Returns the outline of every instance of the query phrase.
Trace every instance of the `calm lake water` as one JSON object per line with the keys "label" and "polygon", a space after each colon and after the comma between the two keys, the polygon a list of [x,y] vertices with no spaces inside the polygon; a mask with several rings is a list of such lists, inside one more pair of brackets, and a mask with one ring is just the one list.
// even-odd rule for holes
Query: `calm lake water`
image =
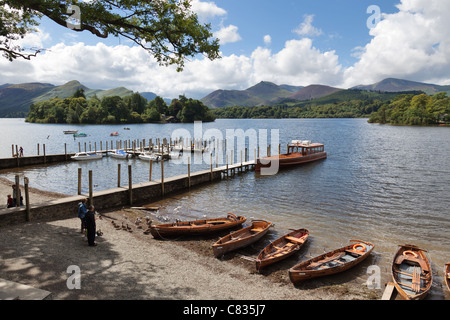
{"label": "calm lake water", "polygon": [[[268,144],[278,134],[283,153],[289,140],[298,139],[324,143],[329,157],[325,160],[282,171],[272,176],[263,176],[250,172],[159,201],[160,215],[170,220],[222,216],[228,212],[272,221],[275,226],[266,241],[277,238],[292,228],[308,228],[311,233],[309,247],[298,257],[307,258],[347,244],[349,239],[368,240],[376,245],[370,258],[350,274],[359,278],[362,287],[369,276],[366,272],[369,265],[377,265],[381,273],[381,287],[390,279],[390,266],[398,244],[413,244],[428,250],[432,263],[434,278],[433,288],[429,298],[434,299],[450,298],[443,281],[443,265],[450,260],[450,127],[414,127],[368,124],[366,119],[287,119],[283,120],[217,120],[213,123],[202,123],[201,133],[221,132],[224,138],[233,130],[241,129],[247,133],[257,132],[263,137],[266,129],[268,134]],[[194,124],[153,124],[127,125],[131,130],[124,130],[122,126],[28,124],[22,119],[0,119],[3,135],[0,157],[11,157],[11,144],[23,146],[25,155],[37,154],[37,144],[46,144],[46,154],[64,153],[64,142],[69,152],[78,152],[78,142],[99,146],[99,142],[122,140],[171,138],[175,130],[188,130],[194,138],[195,130]],[[105,157],[101,160],[89,162],[71,162],[4,172],[0,172],[0,176],[13,180],[16,173],[28,176],[32,187],[76,195],[78,167],[83,169],[83,192],[87,192],[87,170],[93,170],[95,191],[116,187],[117,164],[122,163],[122,185],[127,183],[126,163],[133,166],[133,183],[148,181],[148,163],[138,159],[120,160]],[[165,177],[187,173],[187,164],[164,163]],[[87,133],[88,137],[75,139],[70,135],[64,135],[63,130],[74,129]],[[192,171],[209,168],[209,156],[203,162],[192,165]],[[153,179],[160,179],[160,164],[154,164]],[[239,148],[243,145],[236,140],[235,161],[240,162]],[[254,157],[254,146],[247,140],[250,158]],[[121,134],[117,137],[108,136],[113,130]],[[265,147],[261,147],[261,154],[265,154]],[[272,154],[278,146],[272,145]]]}

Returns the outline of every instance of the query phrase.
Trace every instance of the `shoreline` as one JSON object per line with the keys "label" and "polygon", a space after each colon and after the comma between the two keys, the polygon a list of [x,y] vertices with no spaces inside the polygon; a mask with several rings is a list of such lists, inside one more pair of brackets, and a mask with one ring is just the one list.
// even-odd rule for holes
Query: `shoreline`
{"label": "shoreline", "polygon": [[[98,247],[88,247],[86,237],[80,233],[80,220],[76,218],[54,221],[41,221],[0,228],[0,278],[21,283],[52,292],[52,299],[57,300],[175,300],[356,300],[380,299],[382,290],[370,290],[365,287],[364,279],[353,278],[347,282],[339,276],[313,281],[296,286],[290,283],[287,271],[295,260],[291,260],[274,268],[261,273],[256,272],[254,263],[239,252],[217,259],[212,253],[211,244],[217,239],[217,235],[207,238],[184,238],[173,240],[156,240],[151,235],[147,235],[134,223],[137,217],[145,217],[149,211],[129,209],[105,212],[97,219],[97,230],[101,229],[104,234],[96,239]],[[67,268],[74,265],[81,269],[81,290],[68,290],[67,285],[68,277]],[[114,228],[111,221],[129,226],[133,232]]]}

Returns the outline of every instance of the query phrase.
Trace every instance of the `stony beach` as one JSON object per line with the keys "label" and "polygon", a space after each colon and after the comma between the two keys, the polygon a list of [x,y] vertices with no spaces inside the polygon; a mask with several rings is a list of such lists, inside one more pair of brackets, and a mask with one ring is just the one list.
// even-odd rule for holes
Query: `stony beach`
{"label": "stony beach", "polygon": [[[151,211],[126,208],[121,210],[101,213],[97,220],[97,228],[104,234],[96,239],[98,246],[89,247],[85,236],[80,233],[80,222],[77,217],[56,221],[37,221],[0,228],[0,278],[24,284],[52,292],[52,299],[59,300],[81,299],[86,300],[151,300],[155,299],[174,300],[358,300],[379,299],[382,294],[381,290],[368,290],[365,284],[365,279],[354,277],[347,281],[338,276],[294,286],[289,280],[288,269],[299,259],[294,257],[276,267],[257,273],[252,258],[253,250],[228,255],[220,259],[214,258],[211,247],[218,235],[208,238],[184,238],[169,240],[156,240],[149,234],[144,233],[145,225],[141,228],[135,224],[136,218],[148,216]],[[67,271],[70,266],[78,266],[81,276],[80,289],[69,289],[67,280],[73,274]],[[30,198],[37,197],[42,200],[63,196],[32,189]],[[2,192],[10,188],[10,183],[1,180]],[[129,230],[113,227],[112,221],[119,225],[128,225]]]}

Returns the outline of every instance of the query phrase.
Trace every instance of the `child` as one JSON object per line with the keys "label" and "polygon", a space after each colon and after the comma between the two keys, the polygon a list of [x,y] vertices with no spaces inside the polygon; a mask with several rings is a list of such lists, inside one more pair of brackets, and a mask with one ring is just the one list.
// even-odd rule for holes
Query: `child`
{"label": "child", "polygon": [[15,206],[14,201],[10,194],[8,194],[7,197],[7,208],[10,208]]}

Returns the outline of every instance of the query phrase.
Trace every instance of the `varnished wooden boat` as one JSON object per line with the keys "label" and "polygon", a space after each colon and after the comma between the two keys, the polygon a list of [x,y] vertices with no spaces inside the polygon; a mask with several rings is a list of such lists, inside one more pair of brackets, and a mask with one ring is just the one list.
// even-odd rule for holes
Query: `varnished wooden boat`
{"label": "varnished wooden boat", "polygon": [[421,249],[413,245],[400,245],[399,249],[395,254],[392,266],[392,275],[394,284],[401,297],[408,300],[419,300],[424,298],[431,288],[432,282],[432,275],[431,266],[426,255],[426,250]]}
{"label": "varnished wooden boat", "polygon": [[255,242],[265,235],[268,231],[272,223],[268,221],[262,220],[252,220],[252,225],[241,229],[231,233],[221,238],[215,243],[213,245],[213,251],[215,256],[219,257],[223,255],[228,252],[247,246]]}
{"label": "varnished wooden boat", "polygon": [[154,238],[161,238],[178,236],[189,235],[201,235],[213,233],[242,225],[246,220],[246,218],[241,216],[237,216],[231,213],[228,213],[227,217],[189,221],[183,221],[174,223],[154,225],[150,225],[150,232]]}
{"label": "varnished wooden boat", "polygon": [[449,262],[447,263],[446,264],[444,270],[444,276],[447,287],[450,292],[450,262]]}
{"label": "varnished wooden boat", "polygon": [[354,243],[327,253],[320,255],[309,260],[296,265],[289,270],[289,275],[290,279],[294,284],[307,279],[329,275],[339,273],[349,269],[361,262],[369,256],[375,246],[372,243],[359,240],[349,240]]}
{"label": "varnished wooden boat", "polygon": [[259,270],[269,265],[277,262],[290,256],[300,249],[303,244],[307,241],[310,232],[306,229],[297,229],[275,240],[265,247],[259,254],[256,259],[256,269]]}
{"label": "varnished wooden boat", "polygon": [[260,158],[258,158],[255,167],[255,171],[261,171],[261,168],[272,167],[274,161],[278,163],[278,168],[288,167],[302,164],[318,160],[327,158],[327,154],[324,150],[324,145],[319,143],[312,143],[308,141],[293,140],[287,147],[287,153],[278,155],[271,156]]}

